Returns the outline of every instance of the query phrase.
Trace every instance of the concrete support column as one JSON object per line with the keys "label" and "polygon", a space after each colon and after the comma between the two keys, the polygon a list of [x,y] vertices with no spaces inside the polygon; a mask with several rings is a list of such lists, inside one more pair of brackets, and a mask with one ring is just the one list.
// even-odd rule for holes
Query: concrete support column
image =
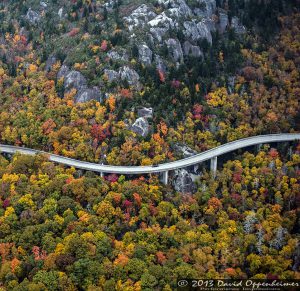
{"label": "concrete support column", "polygon": [[102,172],[100,172],[100,177],[103,178],[104,177],[104,173]]}
{"label": "concrete support column", "polygon": [[165,171],[161,173],[162,175],[162,179],[161,180],[164,185],[167,185],[168,183],[168,171]]}
{"label": "concrete support column", "polygon": [[216,176],[217,168],[217,156],[212,158],[211,157],[211,162],[210,167],[213,178],[217,177]]}

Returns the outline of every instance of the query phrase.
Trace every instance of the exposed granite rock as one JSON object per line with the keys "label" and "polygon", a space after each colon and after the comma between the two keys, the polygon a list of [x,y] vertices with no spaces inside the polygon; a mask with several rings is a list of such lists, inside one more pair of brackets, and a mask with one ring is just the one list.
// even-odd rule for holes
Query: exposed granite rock
{"label": "exposed granite rock", "polygon": [[159,27],[164,28],[168,30],[171,28],[174,28],[176,23],[173,19],[167,16],[165,12],[163,12],[150,21],[147,23],[152,27]]}
{"label": "exposed granite rock", "polygon": [[107,78],[108,82],[112,82],[116,80],[120,77],[118,72],[117,72],[113,70],[106,69],[105,68],[104,73]]}
{"label": "exposed granite rock", "polygon": [[79,91],[87,86],[87,82],[85,78],[80,72],[73,70],[72,70],[65,76],[64,80],[64,84],[65,90],[69,90],[73,88],[76,88],[78,92]]}
{"label": "exposed granite rock", "polygon": [[241,24],[238,18],[239,17],[233,17],[231,21],[231,26],[237,34],[244,34],[246,32],[246,28]]}
{"label": "exposed granite rock", "polygon": [[163,60],[159,55],[155,55],[154,57],[154,61],[156,65],[157,70],[159,70],[164,73],[166,73],[167,69],[167,66],[166,66],[164,61]]}
{"label": "exposed granite rock", "polygon": [[47,59],[45,67],[45,71],[48,72],[52,69],[52,67],[57,61],[56,57],[52,55],[53,56],[51,56]]}
{"label": "exposed granite rock", "polygon": [[131,31],[134,29],[132,28],[138,27],[140,28],[145,26],[149,21],[156,17],[156,13],[155,13],[145,4],[143,4],[140,6],[132,12],[130,16],[126,17],[124,17],[124,19],[128,26],[129,31]]}
{"label": "exposed granite rock", "polygon": [[63,8],[61,7],[58,11],[58,15],[61,19],[63,16]]}
{"label": "exposed granite rock", "polygon": [[48,7],[47,3],[43,2],[45,1],[40,1],[40,6],[44,9],[46,9]]}
{"label": "exposed granite rock", "polygon": [[142,64],[147,65],[151,65],[152,61],[152,56],[153,54],[150,48],[145,44],[142,44],[138,46],[139,58],[139,60]]}
{"label": "exposed granite rock", "polygon": [[218,28],[221,33],[224,33],[228,25],[228,15],[226,13],[222,12],[220,12],[219,15],[219,21]]}
{"label": "exposed granite rock", "polygon": [[132,123],[131,130],[139,135],[143,136],[144,137],[148,135],[149,131],[149,124],[146,118],[142,117],[141,117],[137,119],[136,120],[133,124]]}
{"label": "exposed granite rock", "polygon": [[196,151],[192,149],[186,145],[183,145],[178,143],[174,145],[174,150],[179,153],[183,155],[184,158],[187,158],[193,156],[197,154],[197,151]]}
{"label": "exposed granite rock", "polygon": [[189,41],[185,41],[183,45],[183,47],[184,55],[189,56],[190,56],[198,58],[202,56],[203,56],[203,54],[201,50],[198,46],[192,45]]}
{"label": "exposed granite rock", "polygon": [[214,13],[216,9],[216,1],[214,0],[197,0],[197,1],[199,4],[199,8],[195,8],[194,11],[194,12],[197,16],[204,17],[211,17]]}
{"label": "exposed granite rock", "polygon": [[198,23],[197,23],[194,21],[185,21],[183,24],[184,28],[185,28],[183,32],[184,34],[189,40],[196,41],[203,38],[208,39],[206,40],[210,43],[212,43],[212,36],[210,30],[210,28],[207,23],[204,20]]}
{"label": "exposed granite rock", "polygon": [[132,69],[127,66],[124,66],[120,68],[119,71],[120,78],[123,80],[128,80],[126,81],[130,84],[128,85],[138,85],[139,81],[139,77],[140,78],[138,74],[135,70]]}
{"label": "exposed granite rock", "polygon": [[70,71],[70,70],[66,65],[62,65],[60,69],[57,74],[57,79],[60,79],[65,77]]}
{"label": "exposed granite rock", "polygon": [[184,169],[179,169],[181,170],[175,170],[175,173],[173,179],[173,185],[176,191],[183,193],[191,193],[195,192],[196,188],[192,178],[190,174]]}
{"label": "exposed granite rock", "polygon": [[[166,12],[166,13],[172,17],[180,18],[181,17],[188,17],[192,15],[193,14],[191,9],[190,8],[186,3],[184,0],[170,0],[172,1],[167,1],[169,2],[167,6],[172,8],[167,9]],[[164,6],[166,6],[165,4]]]}
{"label": "exposed granite rock", "polygon": [[96,100],[100,102],[102,101],[101,98],[101,93],[98,87],[95,87],[91,88],[82,89],[76,94],[75,98],[75,102],[77,103],[81,103],[86,102],[92,100]]}
{"label": "exposed granite rock", "polygon": [[139,109],[138,110],[138,115],[139,117],[148,118],[153,118],[153,108],[149,107],[151,108],[144,107]]}
{"label": "exposed granite rock", "polygon": [[168,32],[168,28],[152,27],[151,26],[150,31],[151,33],[156,40],[160,43],[162,42],[163,38],[166,34]]}
{"label": "exposed granite rock", "polygon": [[183,61],[183,54],[182,50],[181,45],[178,39],[168,39],[166,42],[169,52],[170,57],[176,62],[180,61],[179,62]]}
{"label": "exposed granite rock", "polygon": [[126,51],[124,50],[117,51],[113,50],[112,50],[107,53],[107,55],[108,57],[114,60],[127,61],[129,60],[129,57]]}
{"label": "exposed granite rock", "polygon": [[33,24],[37,24],[40,20],[41,17],[40,16],[38,13],[30,8],[29,8],[26,15],[26,19],[31,23]]}

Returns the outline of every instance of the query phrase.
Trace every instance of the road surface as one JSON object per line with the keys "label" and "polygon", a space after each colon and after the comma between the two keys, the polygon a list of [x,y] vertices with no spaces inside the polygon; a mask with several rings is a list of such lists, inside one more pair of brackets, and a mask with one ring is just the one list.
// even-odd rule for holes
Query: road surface
{"label": "road surface", "polygon": [[250,146],[267,143],[291,141],[300,140],[300,133],[284,133],[280,134],[272,134],[255,136],[234,141],[222,145],[198,154],[191,157],[171,162],[161,164],[157,167],[149,166],[120,166],[104,165],[77,160],[61,156],[27,148],[11,146],[12,145],[4,145],[0,144],[0,152],[13,154],[19,152],[26,155],[45,154],[48,156],[50,161],[74,167],[78,169],[88,170],[97,172],[111,174],[109,173],[124,174],[142,174],[159,173],[184,168],[188,166],[196,165],[219,156],[238,149]]}

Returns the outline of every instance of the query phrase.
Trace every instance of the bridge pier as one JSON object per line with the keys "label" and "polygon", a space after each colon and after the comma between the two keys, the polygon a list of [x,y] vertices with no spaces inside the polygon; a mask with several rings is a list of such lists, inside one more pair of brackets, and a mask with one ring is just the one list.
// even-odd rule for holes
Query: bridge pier
{"label": "bridge pier", "polygon": [[167,185],[168,183],[168,171],[165,171],[160,174],[162,174],[161,181],[164,185]]}
{"label": "bridge pier", "polygon": [[104,177],[104,173],[102,172],[100,172],[100,177],[103,178]]}
{"label": "bridge pier", "polygon": [[213,177],[215,180],[217,169],[217,156],[212,158],[211,157],[210,164],[210,169]]}

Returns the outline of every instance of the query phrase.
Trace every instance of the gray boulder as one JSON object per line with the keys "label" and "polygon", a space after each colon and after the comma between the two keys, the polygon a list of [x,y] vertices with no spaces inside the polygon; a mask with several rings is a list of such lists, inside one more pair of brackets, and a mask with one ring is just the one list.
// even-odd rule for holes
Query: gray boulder
{"label": "gray boulder", "polygon": [[57,79],[60,79],[65,77],[70,71],[70,70],[66,65],[62,65],[60,69],[57,74]]}
{"label": "gray boulder", "polygon": [[167,48],[168,47],[170,59],[171,58],[174,60],[172,61],[179,62],[177,61],[182,62],[183,60],[183,54],[182,50],[181,45],[178,39],[171,39],[171,38],[166,41]]}
{"label": "gray boulder", "polygon": [[148,25],[151,27],[157,27],[164,28],[168,30],[171,28],[174,28],[177,24],[173,18],[167,16],[165,12],[162,12],[162,13],[155,17],[155,18],[148,22]]}
{"label": "gray boulder", "polygon": [[139,57],[139,61],[145,65],[151,65],[152,61],[152,56],[153,54],[150,48],[145,44],[142,44],[138,46]]}
{"label": "gray boulder", "polygon": [[142,117],[141,117],[137,119],[136,120],[133,124],[132,123],[131,130],[139,135],[143,136],[144,137],[148,135],[149,131],[149,124],[146,118]]}
{"label": "gray boulder", "polygon": [[206,38],[209,43],[212,43],[211,27],[209,27],[208,23],[204,20],[200,21],[202,22],[197,23],[194,21],[186,21],[183,23],[184,29],[184,31],[183,32],[187,39],[194,41],[199,41],[197,40],[202,39]]}
{"label": "gray boulder", "polygon": [[77,91],[87,87],[87,82],[85,78],[80,72],[73,70],[72,70],[65,76],[64,80],[64,84],[65,90],[69,90],[73,88],[77,89]]}
{"label": "gray boulder", "polygon": [[40,16],[38,13],[30,8],[29,8],[26,15],[26,19],[32,24],[37,24],[40,20],[41,17]]}
{"label": "gray boulder", "polygon": [[113,70],[106,69],[105,68],[104,73],[107,78],[108,82],[112,82],[116,80],[120,77],[118,72],[117,72]]}
{"label": "gray boulder", "polygon": [[175,173],[173,179],[173,185],[176,191],[183,193],[191,193],[195,192],[196,188],[195,183],[194,183],[191,175],[184,169],[179,169],[181,170],[175,170]]}
{"label": "gray boulder", "polygon": [[198,46],[192,45],[189,41],[185,41],[183,45],[183,47],[184,55],[189,56],[195,57],[198,58],[203,56],[203,54],[201,50]]}
{"label": "gray boulder", "polygon": [[49,57],[46,62],[45,69],[46,72],[49,72],[52,68],[52,67],[57,61],[56,57],[54,56],[49,56]]}
{"label": "gray boulder", "polygon": [[167,67],[164,61],[159,55],[155,55],[154,57],[154,61],[157,69],[158,70],[164,73],[166,73],[167,69]]}
{"label": "gray boulder", "polygon": [[120,77],[122,80],[126,80],[129,84],[130,85],[138,85],[140,76],[138,74],[135,70],[132,69],[127,66],[124,66],[119,69],[119,73]]}
{"label": "gray boulder", "polygon": [[183,0],[171,0],[173,1],[168,1],[168,7],[172,7],[168,9],[167,8],[166,13],[172,17],[180,18],[181,17],[188,17],[193,15],[192,11],[185,1]]}
{"label": "gray boulder", "polygon": [[153,118],[153,108],[149,107],[151,108],[144,107],[139,109],[138,110],[138,115],[139,117],[148,118]]}
{"label": "gray boulder", "polygon": [[198,23],[197,26],[199,33],[199,39],[204,38],[202,39],[206,39],[211,45],[212,43],[212,37],[211,33],[210,28],[205,21],[202,21]]}
{"label": "gray boulder", "polygon": [[81,103],[86,102],[92,100],[96,100],[100,102],[102,101],[101,97],[101,93],[98,87],[95,87],[91,88],[82,89],[76,94],[75,98],[75,102],[77,103]]}
{"label": "gray boulder", "polygon": [[42,1],[40,1],[40,6],[44,9],[46,9],[48,7],[47,3],[46,3]]}
{"label": "gray boulder", "polygon": [[220,12],[219,15],[219,21],[218,28],[221,33],[224,33],[228,25],[228,15],[226,13]]}
{"label": "gray boulder", "polygon": [[112,50],[108,52],[107,55],[110,58],[117,61],[128,61],[129,59],[129,57],[126,51],[124,50],[117,51],[113,50]]}
{"label": "gray boulder", "polygon": [[197,154],[197,151],[196,151],[192,149],[186,145],[177,143],[177,144],[174,145],[174,150],[179,153],[182,154],[184,158],[187,158],[193,156]]}
{"label": "gray boulder", "polygon": [[58,14],[59,18],[62,18],[63,16],[63,7],[62,7],[58,10]]}
{"label": "gray boulder", "polygon": [[211,17],[214,13],[216,9],[216,1],[214,0],[197,0],[197,1],[199,4],[199,8],[195,8],[194,11],[195,14],[199,17],[203,17],[203,18],[207,17]]}
{"label": "gray boulder", "polygon": [[128,26],[129,31],[132,31],[134,28],[139,27],[137,28],[142,28],[151,20],[156,17],[156,13],[155,13],[145,4],[143,4],[140,6],[132,12],[130,16],[126,17],[124,17],[124,19]]}
{"label": "gray boulder", "polygon": [[231,26],[237,34],[242,34],[246,33],[246,29],[240,22],[238,18],[239,17],[233,17],[231,21]]}
{"label": "gray boulder", "polygon": [[160,43],[162,42],[163,38],[168,31],[169,30],[168,28],[152,27],[151,26],[150,31],[151,33],[156,40]]}

